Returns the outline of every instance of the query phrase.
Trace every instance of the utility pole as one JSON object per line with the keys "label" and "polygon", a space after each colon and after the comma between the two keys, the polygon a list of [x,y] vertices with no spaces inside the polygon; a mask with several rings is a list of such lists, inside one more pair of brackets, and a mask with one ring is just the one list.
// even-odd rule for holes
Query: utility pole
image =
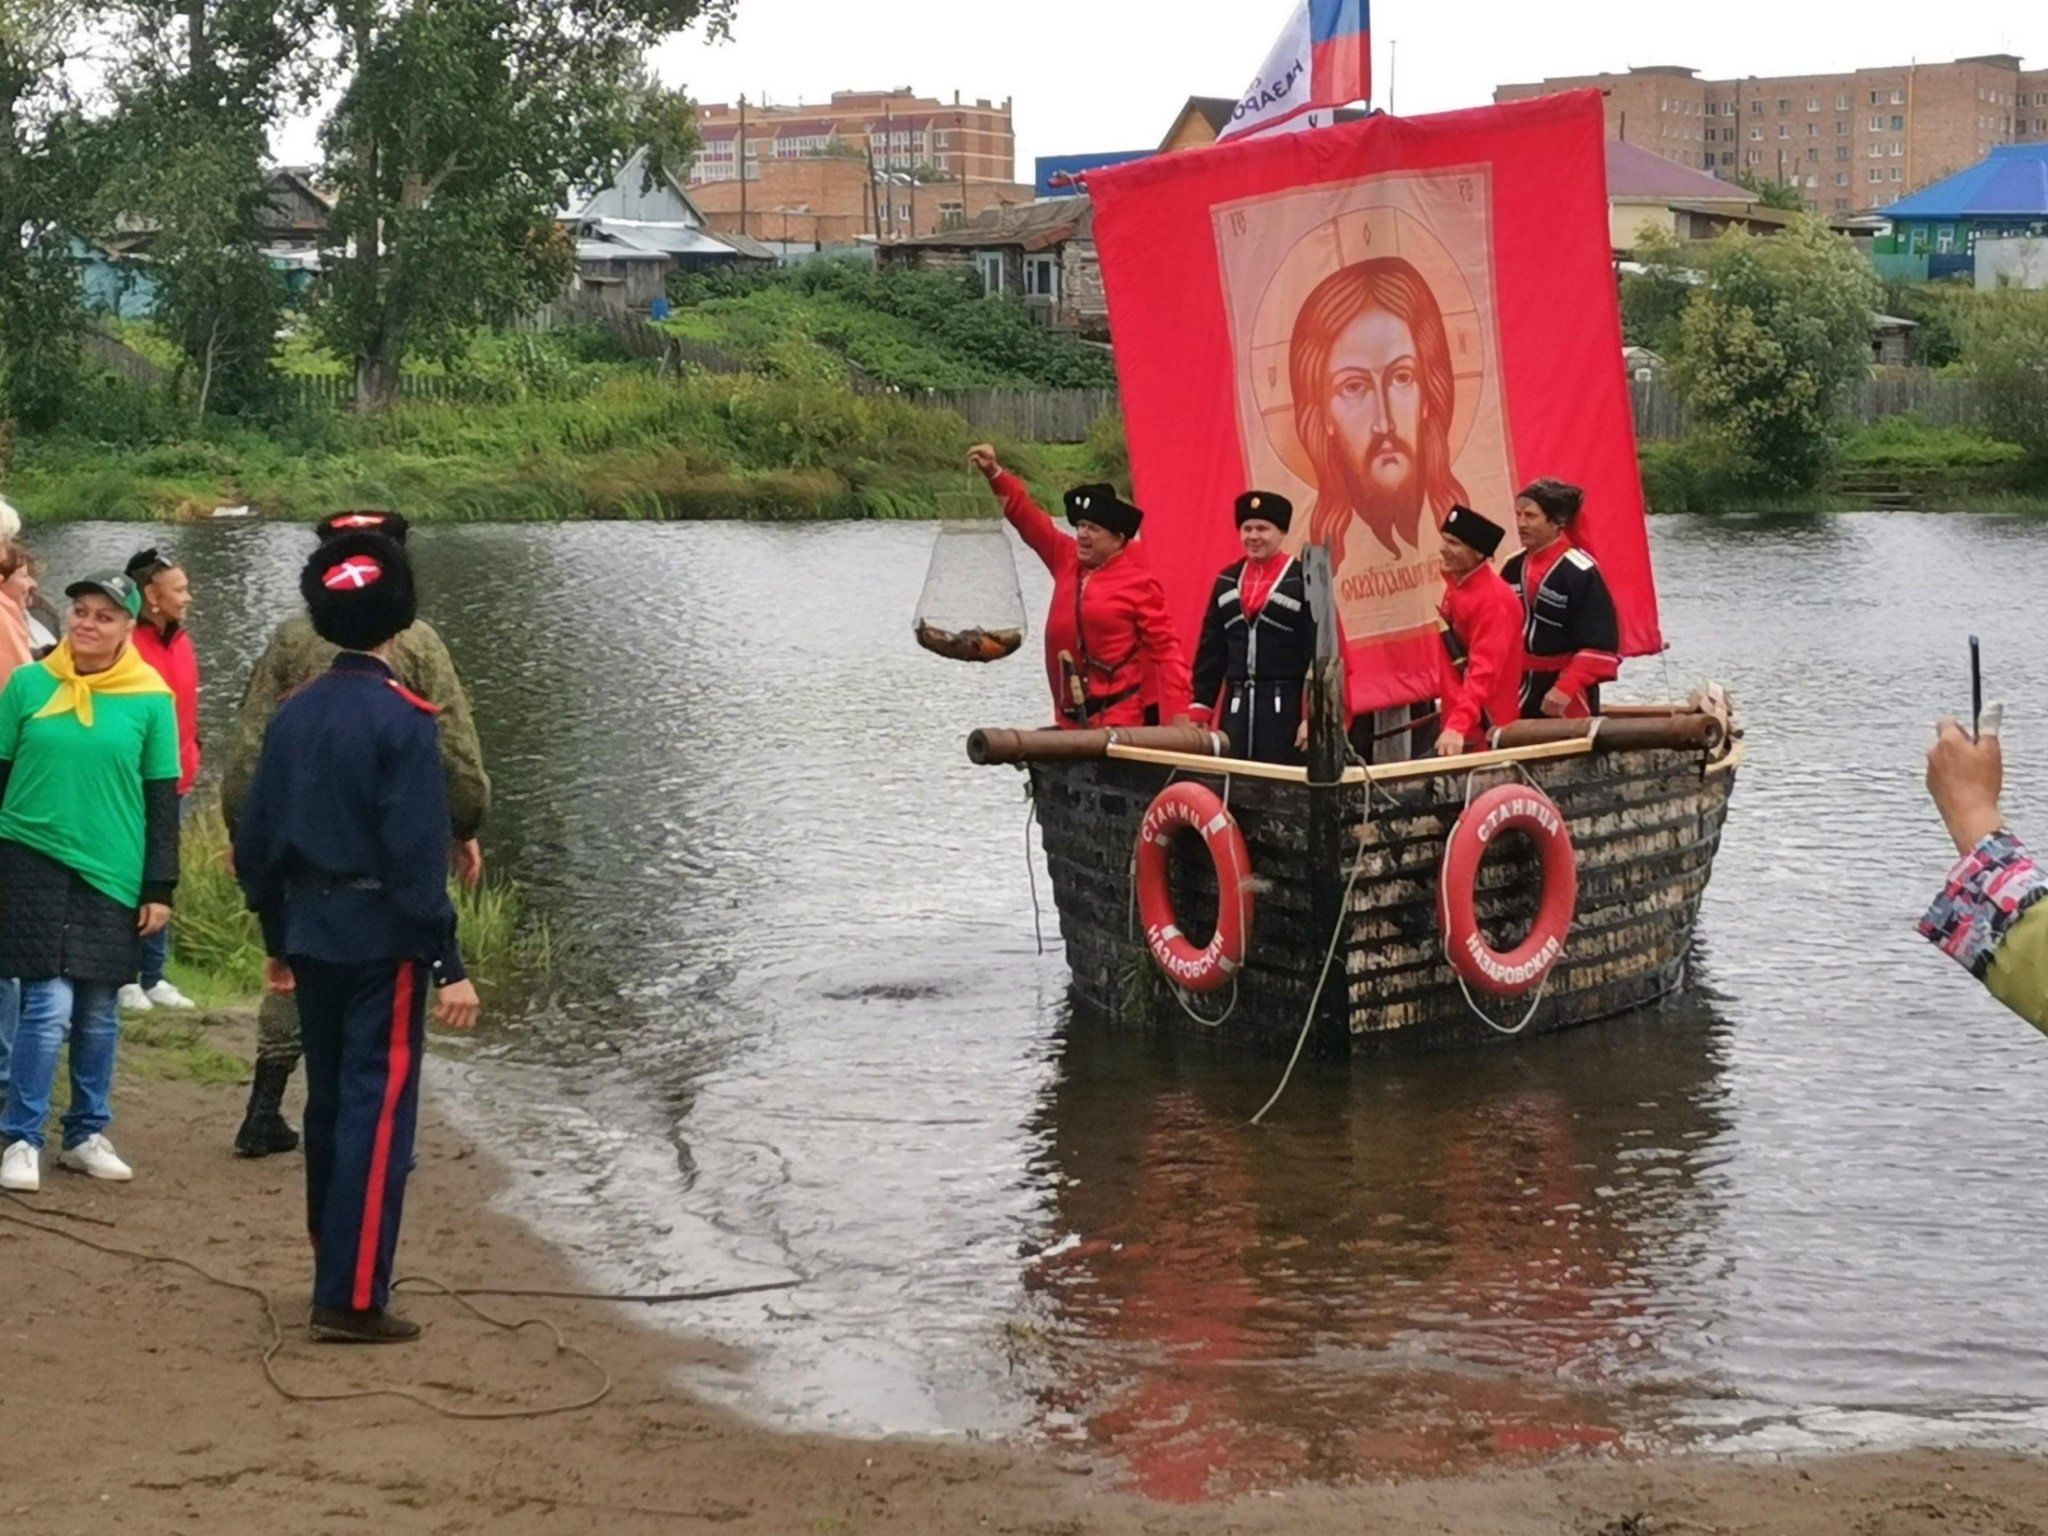
{"label": "utility pole", "polygon": [[960,162],[961,224],[963,228],[970,222],[970,215],[967,190],[968,184],[966,116],[964,111],[959,114],[960,140],[958,150]]}
{"label": "utility pole", "polygon": [[736,150],[740,183],[740,232],[743,238],[748,235],[748,199],[746,153],[747,147],[747,100],[743,93],[739,99],[739,129]]}
{"label": "utility pole", "polygon": [[885,102],[883,170],[883,185],[888,201],[889,230],[892,237],[896,234],[896,204],[892,175],[894,162],[893,139],[893,101]]}

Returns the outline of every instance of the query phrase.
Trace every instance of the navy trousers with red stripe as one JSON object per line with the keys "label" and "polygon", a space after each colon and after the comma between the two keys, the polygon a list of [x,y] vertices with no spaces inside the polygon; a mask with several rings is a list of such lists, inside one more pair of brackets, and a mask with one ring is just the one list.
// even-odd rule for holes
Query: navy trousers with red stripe
{"label": "navy trousers with red stripe", "polygon": [[303,1124],[309,1227],[315,1249],[315,1306],[362,1309],[387,1305],[407,1176],[412,1166],[427,989],[424,965],[415,960],[341,964],[292,957],[309,1095]]}

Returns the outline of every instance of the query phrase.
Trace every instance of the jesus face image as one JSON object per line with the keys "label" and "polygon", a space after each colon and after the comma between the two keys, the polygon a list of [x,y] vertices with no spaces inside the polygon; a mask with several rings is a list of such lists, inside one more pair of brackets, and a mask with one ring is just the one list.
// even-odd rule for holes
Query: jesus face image
{"label": "jesus face image", "polygon": [[1330,546],[1339,564],[1353,524],[1363,524],[1391,556],[1417,548],[1424,512],[1437,521],[1464,496],[1451,472],[1448,434],[1456,387],[1446,330],[1436,300],[1413,266],[1398,256],[1357,262],[1326,277],[1304,303],[1295,321],[1289,358],[1297,432],[1316,469],[1316,506],[1310,522],[1310,539]]}

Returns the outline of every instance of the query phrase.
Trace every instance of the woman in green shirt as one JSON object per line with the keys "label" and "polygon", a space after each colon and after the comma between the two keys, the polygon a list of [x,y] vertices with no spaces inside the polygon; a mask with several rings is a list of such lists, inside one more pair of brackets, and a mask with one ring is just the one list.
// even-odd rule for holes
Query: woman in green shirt
{"label": "woman in green shirt", "polygon": [[22,978],[22,1008],[11,1057],[11,1080],[0,1122],[0,1190],[37,1190],[44,1130],[59,1051],[70,1043],[71,1105],[64,1116],[62,1162],[95,1178],[126,1180],[132,1175],[107,1138],[118,1023],[117,990],[136,970],[140,938],[165,927],[178,871],[176,792],[180,769],[177,725],[171,691],[129,644],[140,602],[139,588],[127,576],[111,572],[71,584],[69,635],[46,659],[14,671],[0,691],[0,975]]}

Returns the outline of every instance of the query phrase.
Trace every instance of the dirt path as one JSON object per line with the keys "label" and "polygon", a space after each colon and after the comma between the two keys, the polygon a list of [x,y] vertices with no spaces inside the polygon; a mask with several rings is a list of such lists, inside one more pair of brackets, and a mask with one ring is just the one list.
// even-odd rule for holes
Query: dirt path
{"label": "dirt path", "polygon": [[[2036,1536],[2048,1530],[2048,1458],[1925,1452],[1761,1465],[1694,1460],[1586,1460],[1474,1478],[1312,1489],[1202,1506],[1149,1504],[1117,1490],[1115,1474],[1032,1449],[779,1435],[697,1401],[673,1383],[678,1366],[714,1352],[644,1328],[628,1310],[605,1304],[490,1302],[510,1313],[548,1316],[609,1369],[618,1385],[600,1407],[563,1417],[484,1423],[451,1421],[401,1401],[287,1404],[265,1386],[258,1362],[269,1333],[257,1303],[177,1271],[114,1258],[0,1219],[0,1512],[25,1532],[245,1533],[667,1532],[717,1526],[741,1536],[884,1531],[950,1536],[981,1531],[1063,1536],[1207,1532],[1406,1536],[1437,1532],[1619,1536],[1706,1532],[1878,1536],[1968,1532]],[[400,1383],[465,1407],[530,1406],[585,1394],[591,1374],[553,1352],[545,1331],[499,1334],[442,1300],[411,1299],[406,1308],[433,1326],[408,1350],[317,1350],[302,1341],[307,1265],[297,1157],[243,1163],[226,1155],[242,1090],[168,1075],[165,1053],[126,1046],[115,1136],[139,1175],[125,1188],[49,1173],[42,1196],[0,1207],[105,1242],[181,1255],[270,1289],[287,1324],[280,1376],[305,1390]],[[454,1281],[486,1275],[500,1285],[573,1288],[579,1283],[549,1246],[487,1205],[502,1174],[428,1111],[402,1253]],[[247,1054],[247,1030],[232,1023],[213,1032],[219,1045]],[[111,1228],[62,1220],[58,1211],[112,1221]]]}

